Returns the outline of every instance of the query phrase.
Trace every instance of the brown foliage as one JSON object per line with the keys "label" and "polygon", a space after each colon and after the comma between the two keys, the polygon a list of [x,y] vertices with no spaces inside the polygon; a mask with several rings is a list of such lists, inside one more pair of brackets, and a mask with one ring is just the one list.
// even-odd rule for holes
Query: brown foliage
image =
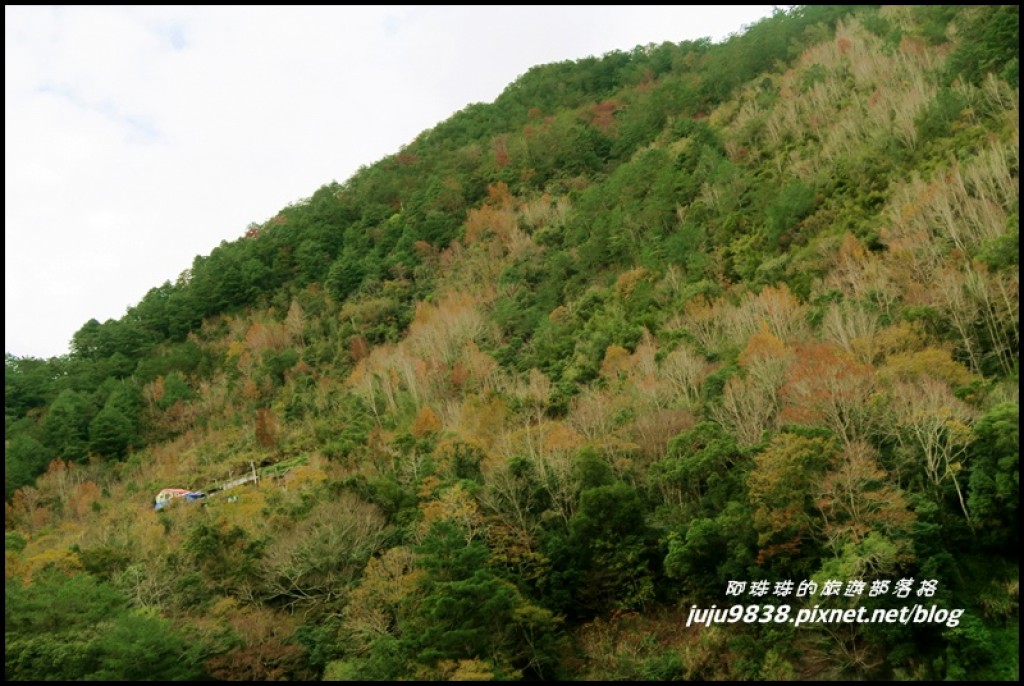
{"label": "brown foliage", "polygon": [[361,335],[354,335],[348,340],[349,352],[354,362],[358,362],[362,360],[369,354],[370,348],[369,343],[365,337]]}
{"label": "brown foliage", "polygon": [[510,157],[508,149],[508,138],[506,133],[498,136],[493,140],[492,145],[496,167],[502,168],[508,165],[510,161]]}
{"label": "brown foliage", "polygon": [[93,510],[93,506],[97,504],[101,495],[100,489],[98,485],[91,481],[87,481],[78,484],[74,487],[67,503],[67,514],[74,519],[81,520],[90,515]]}
{"label": "brown foliage", "polygon": [[427,405],[423,405],[418,412],[412,426],[411,431],[412,435],[418,438],[422,438],[431,434],[435,433],[441,429],[441,423],[436,413]]}
{"label": "brown foliage", "polygon": [[601,375],[611,381],[616,380],[627,372],[629,365],[629,357],[630,353],[623,347],[616,345],[612,345],[607,348],[601,364]]}
{"label": "brown foliage", "polygon": [[870,366],[856,362],[849,354],[831,344],[810,344],[797,349],[795,359],[787,370],[787,378],[782,394],[785,404],[782,415],[783,419],[802,423],[826,425],[847,444],[867,436],[873,417],[869,410],[868,401],[874,389],[874,372]]}
{"label": "brown foliage", "polygon": [[366,651],[378,637],[391,634],[397,636],[401,635],[401,624],[398,620],[409,600],[417,595],[424,572],[414,567],[417,556],[410,550],[400,546],[386,550],[381,556],[370,558],[359,586],[353,590],[343,612],[343,635],[352,642],[352,649],[358,652]]}
{"label": "brown foliage", "polygon": [[492,449],[505,432],[508,415],[508,410],[503,400],[495,394],[486,398],[471,397],[458,408],[458,416],[454,418],[454,429],[462,438],[487,450]]}
{"label": "brown foliage", "polygon": [[212,678],[219,680],[262,681],[311,680],[316,674],[308,667],[305,651],[294,639],[295,624],[285,616],[268,609],[249,607],[242,611],[226,614],[224,619],[241,645],[208,659],[204,664],[205,670]]}
{"label": "brown foliage", "polygon": [[[847,446],[832,459],[831,468],[822,481],[816,505],[822,516],[824,536],[835,554],[840,554],[848,543],[862,543],[872,532],[881,534],[896,547],[898,553],[891,559],[872,563],[890,565],[908,561],[912,544],[909,532],[916,518],[899,488],[890,482],[885,471],[879,467],[874,449],[865,442],[856,442]],[[892,570],[866,569],[863,572],[883,572]]]}
{"label": "brown foliage", "polygon": [[279,430],[279,423],[275,414],[270,408],[258,408],[255,426],[255,432],[259,444],[265,448],[272,449],[276,449],[278,444]]}
{"label": "brown foliage", "polygon": [[759,564],[779,554],[798,555],[802,546],[813,538],[815,530],[813,512],[815,485],[819,480],[832,448],[830,444],[822,439],[811,439],[792,434],[781,434],[774,437],[766,449],[755,457],[755,466],[748,478],[750,501],[754,507],[753,520],[759,534]]}
{"label": "brown foliage", "polygon": [[931,347],[919,351],[898,353],[890,356],[881,371],[882,376],[906,380],[925,376],[937,379],[953,387],[966,385],[980,378],[970,373],[962,364],[953,359],[949,351]]}
{"label": "brown foliage", "polygon": [[305,337],[306,317],[303,309],[297,300],[293,299],[289,308],[285,321],[285,328],[289,337],[301,348],[305,345]]}
{"label": "brown foliage", "polygon": [[585,116],[590,125],[605,133],[614,132],[616,125],[615,112],[622,108],[619,102],[613,98],[609,98],[599,103],[592,104],[587,111]]}
{"label": "brown foliage", "polygon": [[780,391],[785,380],[785,370],[794,356],[784,345],[781,340],[768,331],[767,324],[762,324],[761,331],[753,335],[739,357],[739,361],[744,371],[743,376],[730,377],[725,386],[721,404],[714,409],[713,414],[715,418],[733,431],[742,445],[752,445],[758,443],[765,431],[775,427],[781,404]]}
{"label": "brown foliage", "polygon": [[691,428],[696,423],[693,415],[689,410],[673,408],[665,408],[645,412],[635,420],[631,428],[630,436],[645,456],[658,459],[664,456],[668,441],[680,433]]}
{"label": "brown foliage", "polygon": [[307,517],[279,535],[268,547],[260,564],[260,570],[266,589],[291,606],[330,601],[359,574],[365,561],[377,550],[385,534],[386,521],[377,507],[348,492],[332,500],[320,502]]}

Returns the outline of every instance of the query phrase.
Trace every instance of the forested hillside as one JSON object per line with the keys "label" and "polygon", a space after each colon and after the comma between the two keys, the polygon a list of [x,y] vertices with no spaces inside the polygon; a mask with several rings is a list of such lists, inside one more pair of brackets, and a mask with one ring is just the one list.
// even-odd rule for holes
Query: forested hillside
{"label": "forested hillside", "polygon": [[[1019,627],[1019,59],[1017,6],[806,6],[779,12],[725,41],[669,43],[532,68],[490,104],[473,104],[341,184],[326,185],[196,260],[176,282],[155,287],[119,320],[89,321],[74,335],[70,355],[50,360],[5,357],[5,679],[1018,679]],[[941,609],[957,621],[824,621],[811,610],[915,608]],[[164,487],[203,490],[281,462],[281,475],[154,511],[154,496]],[[817,593],[783,593],[786,582],[816,584]],[[691,621],[712,606],[731,615]]]}

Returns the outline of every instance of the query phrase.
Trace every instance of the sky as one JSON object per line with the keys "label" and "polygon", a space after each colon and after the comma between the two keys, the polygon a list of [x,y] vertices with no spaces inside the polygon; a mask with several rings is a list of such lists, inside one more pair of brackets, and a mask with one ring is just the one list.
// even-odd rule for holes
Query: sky
{"label": "sky", "polygon": [[492,102],[508,84],[535,65],[594,56],[641,45],[709,37],[716,42],[771,14],[772,6],[494,7],[412,6],[334,7],[51,7],[5,5],[5,351],[22,358],[66,355],[71,337],[87,320],[119,319],[151,289],[177,277],[198,254],[208,255],[221,241],[238,239],[251,222],[261,223],[332,181],[343,182],[359,169],[388,155],[471,103]]}

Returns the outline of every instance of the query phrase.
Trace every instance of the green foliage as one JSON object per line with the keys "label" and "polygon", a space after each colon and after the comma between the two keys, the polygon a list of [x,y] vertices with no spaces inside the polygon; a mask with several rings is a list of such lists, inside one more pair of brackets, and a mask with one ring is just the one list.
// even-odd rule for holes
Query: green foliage
{"label": "green foliage", "polygon": [[892,22],[887,19],[878,12],[865,12],[861,18],[861,23],[869,32],[882,39],[885,40],[887,47],[894,49],[898,46],[903,34],[901,30]]}
{"label": "green foliage", "polygon": [[108,360],[118,355],[129,362],[138,358],[150,350],[154,341],[152,336],[130,319],[108,320],[102,324],[93,318],[73,335],[71,343],[72,356],[76,358],[95,361]]}
{"label": "green foliage", "polygon": [[160,679],[189,680],[199,676],[200,672],[196,664],[197,654],[166,620],[137,613],[127,613],[97,639],[90,648],[100,655],[98,668],[86,677],[91,680],[104,681],[122,680],[135,681]]}
{"label": "green foliage", "polygon": [[970,615],[965,615],[960,621],[959,626],[947,630],[947,644],[945,655],[934,663],[934,668],[942,678],[953,680],[961,680],[977,678],[992,661],[995,655],[991,634],[981,621]]}
{"label": "green foliage", "polygon": [[1016,523],[1019,507],[1019,405],[1015,403],[1004,403],[993,408],[978,421],[974,428],[974,440],[970,447],[970,458],[971,470],[968,492],[968,507],[979,530],[979,536],[988,543],[1014,551],[1019,543],[1019,528]]}
{"label": "green foliage", "polygon": [[922,112],[915,122],[918,136],[921,142],[925,143],[951,134],[951,125],[959,119],[961,112],[969,105],[962,94],[949,88],[943,88]]}
{"label": "green foliage", "polygon": [[664,567],[666,575],[679,583],[687,596],[712,601],[721,598],[721,592],[729,580],[750,578],[755,562],[757,542],[749,506],[738,501],[731,501],[722,511],[712,518],[695,518],[680,530],[670,533]]}
{"label": "green foliage", "polygon": [[914,13],[918,22],[916,33],[929,42],[937,45],[947,41],[947,29],[949,24],[957,14],[957,8],[953,6],[923,6],[915,8]]}
{"label": "green foliage", "polygon": [[158,407],[165,410],[180,402],[187,402],[194,397],[194,393],[190,387],[178,372],[172,372],[164,378],[163,390],[163,394],[157,402]]}
{"label": "green foliage", "polygon": [[22,534],[16,531],[5,531],[5,551],[19,552],[23,551],[27,542]]}
{"label": "green foliage", "polygon": [[326,285],[333,296],[339,300],[343,300],[356,292],[366,276],[367,272],[362,260],[355,250],[345,250],[332,264],[326,277]]}
{"label": "green foliage", "polygon": [[228,528],[213,522],[201,522],[190,530],[182,548],[191,556],[195,566],[202,574],[202,578],[215,587],[228,591],[249,580],[256,574],[256,565],[262,556],[264,548],[264,541],[252,539],[246,530],[238,526]]}
{"label": "green foliage", "polygon": [[126,600],[112,587],[85,574],[66,577],[56,571],[35,579],[31,584],[23,585],[16,580],[8,580],[5,589],[5,678],[13,680],[100,680],[189,680],[199,676],[198,655],[167,621],[130,610]]}
{"label": "green foliage", "polygon": [[576,455],[573,469],[582,489],[591,489],[599,487],[612,485],[615,480],[613,471],[606,461],[592,448],[588,447],[583,449]]}
{"label": "green foliage", "polygon": [[1007,230],[998,236],[984,242],[979,252],[979,258],[994,271],[1019,266],[1019,217],[1015,214],[1008,219]]}
{"label": "green foliage", "polygon": [[97,414],[89,425],[89,446],[91,451],[102,456],[116,459],[124,457],[126,451],[136,438],[133,423],[128,417],[113,404],[109,404]]}
{"label": "green foliage", "polygon": [[161,376],[167,376],[174,372],[185,376],[198,372],[203,362],[203,352],[195,342],[186,341],[176,344],[162,347],[159,353],[147,357],[139,361],[136,371],[136,378],[143,383],[151,382]]}
{"label": "green foliage", "polygon": [[95,411],[88,397],[83,393],[70,390],[63,390],[50,407],[42,426],[44,438],[46,445],[64,459],[80,462],[85,461],[88,451],[89,426]]}
{"label": "green foliage", "polygon": [[488,551],[480,542],[467,544],[454,526],[437,526],[421,546],[422,557],[421,565],[430,573],[415,632],[419,660],[434,662],[439,659],[463,659],[484,657],[492,653],[494,644],[500,644],[516,602],[517,592],[513,586],[504,584],[487,569]]}
{"label": "green foliage", "polygon": [[31,409],[43,407],[51,402],[55,396],[55,377],[58,372],[57,365],[52,361],[47,361],[31,358],[19,358],[5,353],[5,417],[12,418],[25,416]]}
{"label": "green foliage", "polygon": [[286,372],[296,365],[299,359],[299,353],[291,347],[278,353],[274,353],[268,352],[264,358],[264,365],[269,375],[278,383],[282,383]]}
{"label": "green foliage", "polygon": [[93,575],[105,581],[110,581],[131,564],[132,558],[131,551],[125,547],[107,546],[79,549],[78,556],[84,569]]}
{"label": "green foliage", "polygon": [[814,188],[800,181],[794,181],[785,187],[766,210],[767,230],[765,247],[780,245],[785,248],[793,239],[796,225],[814,211],[817,202]]}
{"label": "green foliage", "polygon": [[32,483],[38,475],[44,472],[52,457],[53,453],[31,435],[20,433],[5,443],[5,497],[9,499],[15,490]]}
{"label": "green foliage", "polygon": [[398,636],[387,633],[376,635],[364,651],[328,665],[327,674],[336,678],[389,679],[436,673],[447,665],[469,660],[488,665],[498,675],[519,676],[525,669],[540,679],[548,674],[561,641],[557,635],[557,620],[550,612],[529,602],[515,585],[497,576],[489,563],[492,554],[480,540],[468,540],[462,528],[449,520],[434,523],[418,548],[416,568],[423,571],[415,587],[408,590],[418,599],[416,603],[396,607]]}
{"label": "green foliage", "polygon": [[638,493],[631,487],[622,482],[588,489],[581,492],[579,509],[570,522],[569,543],[576,555],[575,563],[581,574],[581,586],[575,589],[577,611],[585,614],[606,612],[615,609],[630,609],[640,606],[652,598],[654,592],[653,583],[654,562],[649,544],[644,507]]}
{"label": "green foliage", "polygon": [[949,58],[948,71],[951,77],[962,79],[978,85],[987,74],[994,74],[1016,87],[1019,82],[1019,6],[1013,5],[981,6],[965,16],[968,18],[958,30],[958,48]]}
{"label": "green foliage", "polygon": [[[24,680],[197,678],[200,653],[176,627],[205,636],[208,677],[241,679],[322,676],[359,680],[502,678],[787,679],[805,676],[1016,678],[1019,437],[1016,385],[1018,228],[1016,155],[1017,7],[794,6],[727,38],[655,45],[529,69],[492,104],[471,105],[392,155],[295,203],[196,260],[178,280],[153,289],[120,320],[89,321],[74,335],[71,355],[48,361],[6,356],[7,676]],[[961,627],[862,626],[833,651],[834,633],[725,625],[697,634],[653,628],[690,603],[720,604],[726,581],[860,575],[867,570],[941,580],[940,606],[969,608]],[[917,447],[901,446],[910,419],[888,415],[903,384],[926,382],[962,401],[958,443],[947,472],[924,484]],[[203,507],[148,513],[154,490],[171,476],[213,484],[237,464],[276,458],[251,501],[211,497]],[[730,428],[708,420],[762,401],[736,392],[740,381],[778,390],[760,447],[741,450]],[[970,383],[950,390],[935,369],[893,372],[904,356],[949,349],[972,371]],[[808,349],[825,343],[835,351],[808,407],[792,407]],[[827,428],[783,426],[819,409],[834,427],[860,417],[841,443]],[[965,255],[935,228],[970,222]],[[68,577],[45,573],[24,584],[26,570],[62,566],[88,572]],[[787,284],[796,301],[757,297],[762,286]],[[500,211],[506,226],[479,226],[480,209]],[[897,63],[913,94],[877,70]],[[844,377],[846,357],[863,367],[863,386]],[[29,488],[54,457],[70,461]],[[463,313],[444,308],[452,293],[470,303]],[[469,339],[439,360],[438,342]],[[135,609],[108,581],[152,610]],[[751,345],[768,330],[779,345]],[[423,406],[436,415],[414,424]]]}

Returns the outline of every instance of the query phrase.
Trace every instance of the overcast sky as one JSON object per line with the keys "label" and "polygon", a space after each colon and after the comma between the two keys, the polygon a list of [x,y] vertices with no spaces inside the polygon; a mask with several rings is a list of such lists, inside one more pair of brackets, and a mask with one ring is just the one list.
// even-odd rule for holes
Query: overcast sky
{"label": "overcast sky", "polygon": [[20,356],[48,357],[67,353],[71,336],[89,319],[119,318],[151,288],[176,278],[198,254],[207,254],[223,240],[238,239],[250,222],[262,222],[332,180],[345,181],[361,166],[374,163],[472,102],[492,102],[509,83],[535,65],[631,49],[637,45],[710,37],[717,41],[771,13],[771,6],[693,7],[515,7],[213,8],[5,7],[5,351]]}

